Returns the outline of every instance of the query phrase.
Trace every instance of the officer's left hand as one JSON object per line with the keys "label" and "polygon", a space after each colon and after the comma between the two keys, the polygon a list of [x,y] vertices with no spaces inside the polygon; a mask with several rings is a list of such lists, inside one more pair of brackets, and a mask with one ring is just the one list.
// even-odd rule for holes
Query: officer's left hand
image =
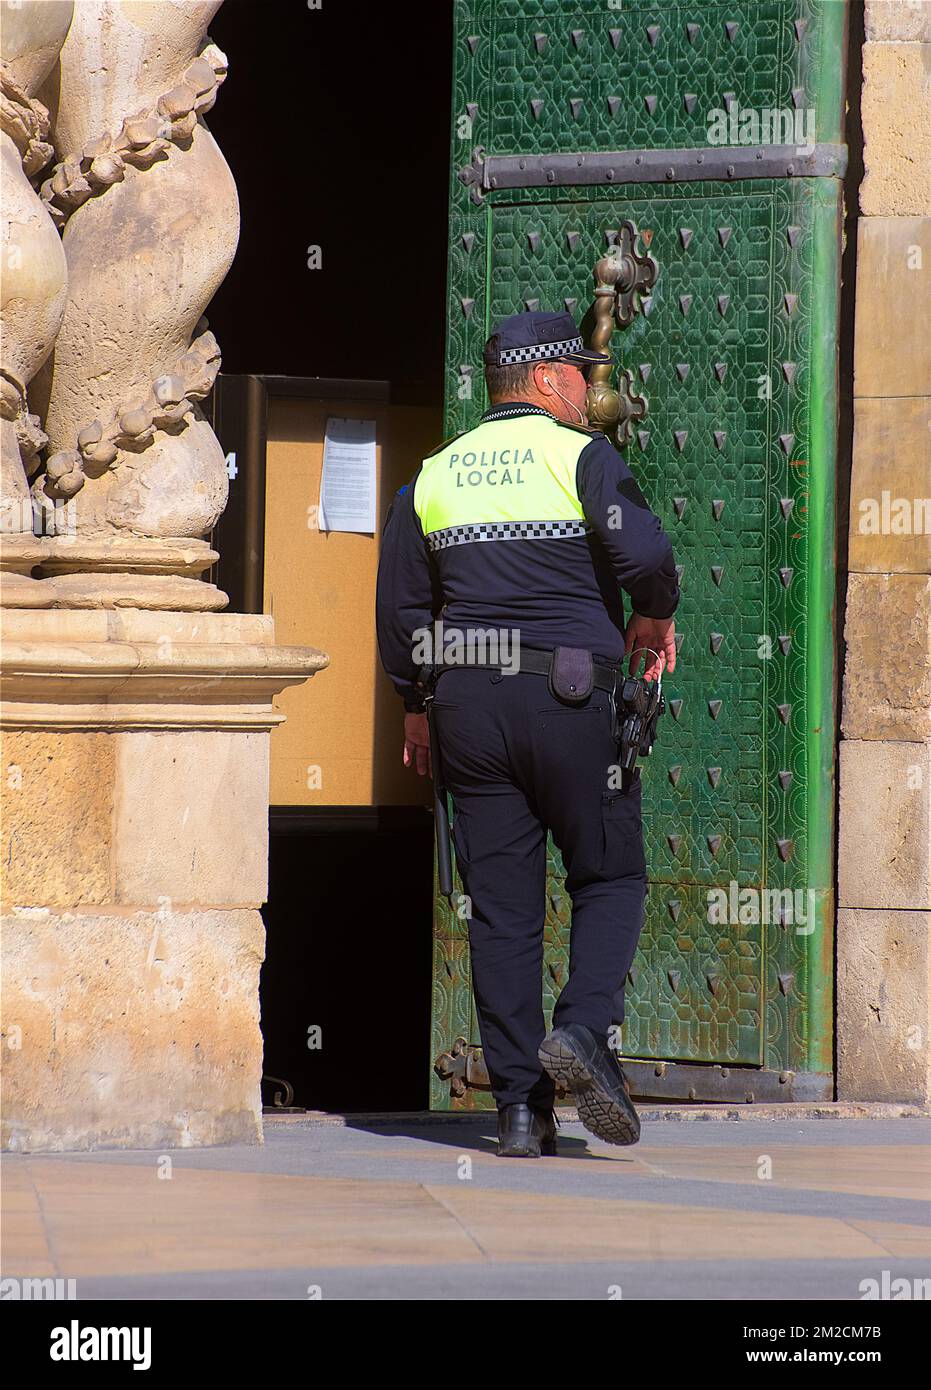
{"label": "officer's left hand", "polygon": [[429,738],[429,728],[426,714],[406,713],[404,720],[404,741],[403,762],[405,767],[415,765],[418,775],[432,775]]}
{"label": "officer's left hand", "polygon": [[644,668],[643,678],[648,682],[655,680],[667,670],[670,675],[675,670],[676,659],[675,628],[673,618],[652,619],[633,612],[625,632],[625,655],[630,656],[629,673],[636,676],[642,661]]}

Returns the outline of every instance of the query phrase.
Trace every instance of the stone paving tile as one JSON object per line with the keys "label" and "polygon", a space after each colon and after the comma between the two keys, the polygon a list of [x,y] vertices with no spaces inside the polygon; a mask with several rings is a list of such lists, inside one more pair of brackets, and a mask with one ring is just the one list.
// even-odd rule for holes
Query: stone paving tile
{"label": "stone paving tile", "polygon": [[[502,1162],[494,1156],[493,1128],[483,1121],[357,1127],[268,1125],[266,1145],[171,1152],[118,1151],[75,1155],[4,1156],[3,1165],[4,1274],[18,1276],[55,1274],[79,1279],[79,1297],[145,1297],[139,1290],[161,1288],[156,1297],[232,1297],[303,1297],[315,1271],[328,1271],[330,1297],[440,1298],[451,1284],[490,1280],[503,1297],[601,1297],[619,1267],[635,1278],[636,1296],[695,1297],[694,1262],[716,1270],[713,1297],[820,1297],[811,1269],[835,1270],[835,1297],[855,1297],[859,1279],[907,1265],[926,1270],[931,1253],[929,1123],[922,1120],[812,1122],[792,1121],[645,1127],[645,1141],[630,1150],[605,1147],[575,1124],[563,1125],[558,1159]],[[657,1270],[669,1273],[665,1294],[647,1294]],[[753,1272],[753,1292],[741,1291],[736,1265]],[[772,1159],[772,1180],[758,1177],[761,1155]],[[794,1269],[812,1293],[800,1296],[788,1272]],[[404,1275],[380,1277],[378,1270],[401,1267]],[[500,1272],[505,1264],[521,1267],[513,1276]]]}
{"label": "stone paving tile", "polygon": [[[438,1300],[449,1302],[500,1300],[556,1301],[593,1300],[729,1301],[755,1303],[862,1299],[860,1280],[880,1274],[875,1265],[862,1260],[674,1261],[612,1261],[570,1263],[526,1262],[353,1268],[298,1267],[284,1270],[220,1271],[125,1278],[95,1277],[81,1279],[78,1296],[85,1299],[191,1300],[195,1299],[305,1301],[312,1295],[327,1300],[421,1301]],[[927,1275],[927,1262],[888,1257],[882,1262],[892,1278],[919,1279]],[[862,1322],[873,1305],[867,1303],[860,1310]]]}
{"label": "stone paving tile", "polygon": [[[676,1205],[819,1215],[831,1214],[836,1203],[832,1191],[792,1187],[767,1180],[736,1182],[721,1176],[663,1178],[653,1166],[634,1161],[631,1150],[608,1150],[611,1156],[504,1163],[488,1153],[481,1156],[464,1149],[414,1145],[407,1141],[402,1149],[353,1151],[320,1149],[285,1158],[280,1152],[265,1171],[298,1175],[310,1172],[322,1178],[351,1176],[387,1185],[408,1181],[430,1184],[437,1181],[457,1181],[462,1158],[472,1158],[471,1181],[476,1188],[649,1201],[661,1198]],[[883,1212],[892,1220],[908,1223],[931,1221],[927,1200],[891,1198],[883,1200]],[[843,1204],[846,1215],[864,1220],[877,1214],[874,1195],[847,1193]],[[156,1160],[152,1154],[122,1153],[107,1156],[124,1167],[152,1169]],[[193,1171],[206,1171],[203,1151],[187,1151],[173,1154],[173,1162]],[[779,1172],[779,1149],[769,1144],[766,1152],[772,1152]],[[253,1164],[239,1171],[263,1171]],[[756,1173],[757,1148],[751,1157]],[[257,1150],[241,1151],[254,1157]],[[221,1151],[213,1150],[215,1160]]]}
{"label": "stone paving tile", "polygon": [[[494,1260],[683,1259],[712,1253],[716,1258],[854,1258],[931,1254],[931,1232],[917,1225],[876,1220],[853,1223],[841,1217],[743,1211],[738,1218],[727,1209],[477,1188],[472,1182],[419,1184],[352,1179],[198,1172],[176,1167],[170,1180],[127,1165],[101,1165],[76,1172],[67,1161],[45,1163],[37,1180],[47,1241],[36,1253],[43,1268],[52,1252],[61,1276],[319,1264],[428,1263]],[[23,1249],[15,1211],[10,1218],[15,1242]]]}
{"label": "stone paving tile", "polygon": [[[176,1165],[171,1179],[160,1179],[155,1172],[125,1165],[99,1165],[77,1169],[65,1159],[44,1163],[38,1178],[46,1243],[35,1255],[41,1266],[53,1255],[57,1272],[66,1278],[98,1273],[132,1274],[202,1269],[279,1267],[310,1262],[333,1265],[397,1262],[444,1262],[481,1259],[473,1241],[446,1208],[419,1184],[382,1184],[352,1179],[285,1177],[279,1175],[196,1172]],[[29,1267],[4,1266],[5,1274],[29,1275],[39,1271]],[[15,1214],[8,1219],[15,1241],[21,1242]],[[6,1173],[4,1186],[16,1184],[19,1176]]]}
{"label": "stone paving tile", "polygon": [[[585,1163],[586,1176],[613,1178],[621,1164],[639,1176],[694,1178],[717,1183],[747,1183],[772,1182],[773,1186],[922,1200],[931,1198],[931,1150],[922,1146],[903,1146],[880,1148],[827,1146],[814,1149],[798,1145],[757,1145],[758,1153],[744,1148],[719,1145],[701,1150],[672,1152],[642,1143],[623,1157],[618,1149],[592,1142],[584,1148],[579,1140],[580,1153],[546,1159],[545,1174],[572,1173]],[[492,1148],[470,1156],[465,1149],[457,1158],[448,1152],[420,1148],[416,1160],[455,1164],[468,1155],[473,1164],[500,1166]],[[365,1158],[393,1165],[410,1163],[412,1154],[407,1146],[367,1148]],[[772,1172],[763,1178],[768,1158]]]}

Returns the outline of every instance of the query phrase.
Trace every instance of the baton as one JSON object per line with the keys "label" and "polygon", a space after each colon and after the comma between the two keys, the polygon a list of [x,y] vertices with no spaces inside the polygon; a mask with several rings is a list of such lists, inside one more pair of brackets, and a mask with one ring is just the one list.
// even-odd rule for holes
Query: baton
{"label": "baton", "polygon": [[433,697],[425,699],[428,722],[434,801],[434,810],[438,879],[440,892],[448,898],[453,893],[453,882],[450,843],[450,829],[446,790],[442,783],[439,744],[432,711]]}

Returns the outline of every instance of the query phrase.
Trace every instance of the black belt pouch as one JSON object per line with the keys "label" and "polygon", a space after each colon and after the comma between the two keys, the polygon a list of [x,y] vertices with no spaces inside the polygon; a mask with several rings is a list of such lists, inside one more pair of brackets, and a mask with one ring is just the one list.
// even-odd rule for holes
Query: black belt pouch
{"label": "black belt pouch", "polygon": [[594,679],[592,655],[589,650],[566,647],[559,647],[554,650],[548,681],[550,691],[559,700],[570,703],[581,703],[588,698],[594,687]]}

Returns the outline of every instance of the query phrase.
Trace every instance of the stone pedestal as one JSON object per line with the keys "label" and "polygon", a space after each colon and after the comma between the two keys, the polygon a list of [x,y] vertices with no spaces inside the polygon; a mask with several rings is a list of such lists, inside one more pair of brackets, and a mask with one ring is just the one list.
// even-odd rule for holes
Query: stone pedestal
{"label": "stone pedestal", "polygon": [[272,708],[274,694],[325,666],[327,657],[310,649],[275,647],[272,618],[262,616],[123,610],[6,610],[2,612],[3,841],[2,846],[3,1146],[21,1151],[130,1147],[157,1148],[261,1140],[259,978],[265,936],[259,910],[267,895],[267,796],[270,729],[283,718]]}
{"label": "stone pedestal", "polygon": [[202,316],[235,255],[240,216],[234,180],[204,120],[226,76],[227,61],[206,31],[222,0],[28,0],[4,7],[0,71],[0,153],[3,159],[0,438],[0,615],[3,751],[2,796],[3,1144],[20,1151],[261,1141],[259,983],[264,938],[259,908],[266,898],[268,757],[274,695],[327,663],[318,651],[275,647],[271,618],[221,614],[227,596],[202,578],[218,557],[209,540],[228,498],[224,452],[199,407],[220,369],[220,350]]}

